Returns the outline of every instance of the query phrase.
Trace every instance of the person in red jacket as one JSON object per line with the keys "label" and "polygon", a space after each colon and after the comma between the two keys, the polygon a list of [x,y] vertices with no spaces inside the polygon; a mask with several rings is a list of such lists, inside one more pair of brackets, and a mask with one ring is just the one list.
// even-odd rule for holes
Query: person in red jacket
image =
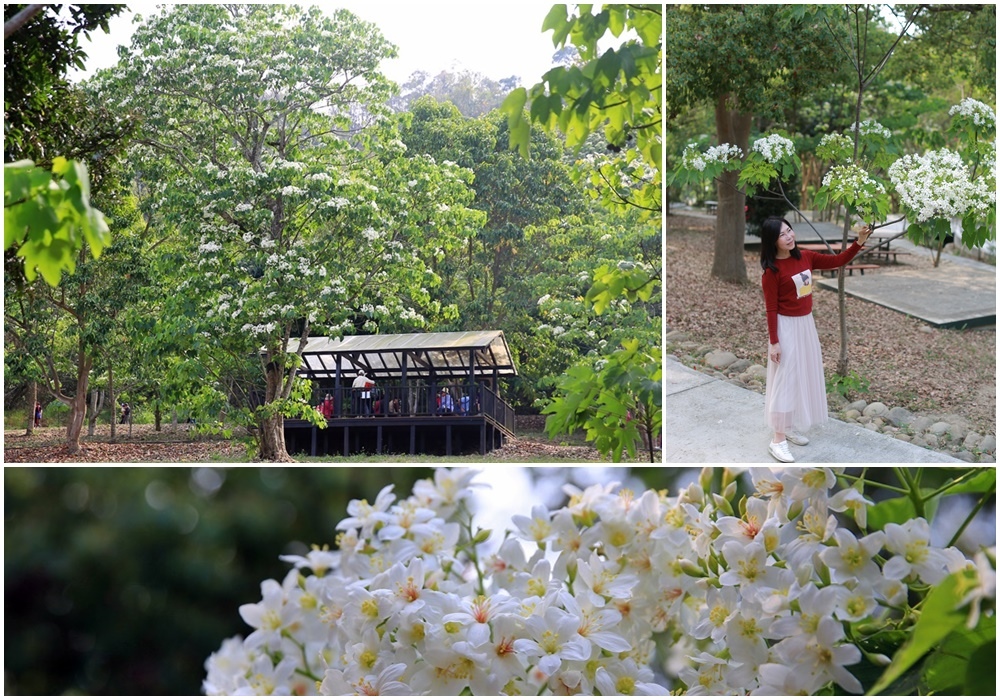
{"label": "person in red jacket", "polygon": [[769,453],[780,462],[795,462],[787,443],[806,445],[809,441],[802,433],[812,426],[825,422],[828,416],[821,349],[812,313],[813,270],[838,268],[850,262],[862,249],[871,231],[867,226],[861,229],[856,241],[837,256],[797,249],[794,230],[784,218],[770,217],[763,222],[761,229],[761,246],[762,286],[766,312],[769,341],[765,405],[766,420],[773,433],[773,439],[769,445]]}

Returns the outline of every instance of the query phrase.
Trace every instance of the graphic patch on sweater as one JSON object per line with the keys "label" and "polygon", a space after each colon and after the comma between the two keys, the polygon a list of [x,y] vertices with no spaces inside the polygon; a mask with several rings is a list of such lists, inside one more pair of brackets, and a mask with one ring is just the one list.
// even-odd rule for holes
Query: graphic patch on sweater
{"label": "graphic patch on sweater", "polygon": [[797,290],[797,298],[801,299],[812,294],[812,285],[813,279],[811,270],[805,270],[792,276],[791,278]]}

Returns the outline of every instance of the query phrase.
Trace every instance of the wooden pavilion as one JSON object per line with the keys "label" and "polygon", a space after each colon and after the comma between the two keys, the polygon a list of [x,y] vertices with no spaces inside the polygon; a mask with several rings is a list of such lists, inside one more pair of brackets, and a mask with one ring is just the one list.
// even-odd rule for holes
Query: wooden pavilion
{"label": "wooden pavilion", "polygon": [[[487,452],[500,446],[514,434],[514,411],[499,395],[499,379],[518,374],[502,331],[482,331],[353,336],[338,339],[311,337],[302,351],[303,365],[297,373],[312,380],[314,403],[327,413],[327,428],[321,429],[306,420],[285,420],[285,438],[289,453],[308,452],[311,456],[341,452],[344,456],[362,452],[372,454],[394,453],[451,455]],[[361,375],[373,386],[354,388]],[[289,349],[297,349],[298,341],[293,341]]]}

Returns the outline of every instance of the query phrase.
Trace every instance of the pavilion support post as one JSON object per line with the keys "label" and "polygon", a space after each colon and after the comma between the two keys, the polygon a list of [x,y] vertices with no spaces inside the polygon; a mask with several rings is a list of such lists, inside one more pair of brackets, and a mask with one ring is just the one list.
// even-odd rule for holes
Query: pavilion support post
{"label": "pavilion support post", "polygon": [[314,458],[317,454],[317,438],[318,430],[317,426],[313,425],[311,431],[311,444],[310,453]]}
{"label": "pavilion support post", "polygon": [[476,350],[471,348],[470,353],[470,359],[468,383],[467,395],[468,397],[468,414],[473,414],[475,411],[476,402],[475,379],[475,369],[476,363],[475,358]]}
{"label": "pavilion support post", "polygon": [[345,424],[343,435],[343,456],[348,457],[350,453],[349,438],[350,428]]}
{"label": "pavilion support post", "polygon": [[410,424],[409,449],[409,454],[415,454],[416,442],[416,428],[415,424]]}
{"label": "pavilion support post", "polygon": [[484,456],[487,452],[486,445],[486,423],[484,419],[480,429],[480,454]]}
{"label": "pavilion support post", "polygon": [[383,429],[382,425],[378,425],[376,429],[376,454],[382,454],[383,444]]}
{"label": "pavilion support post", "polygon": [[452,427],[450,423],[446,427],[446,456],[452,456]]}
{"label": "pavilion support post", "polygon": [[342,414],[342,392],[341,379],[342,371],[341,367],[342,363],[342,357],[338,353],[336,362],[335,385],[335,396],[333,412],[335,417]]}

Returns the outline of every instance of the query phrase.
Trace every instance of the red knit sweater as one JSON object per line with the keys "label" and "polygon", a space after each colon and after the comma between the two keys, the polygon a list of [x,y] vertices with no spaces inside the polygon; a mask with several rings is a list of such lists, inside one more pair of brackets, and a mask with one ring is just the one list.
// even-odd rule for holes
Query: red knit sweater
{"label": "red knit sweater", "polygon": [[835,255],[819,253],[800,249],[801,258],[797,260],[792,257],[774,260],[778,269],[777,273],[768,268],[763,271],[762,284],[770,343],[775,344],[779,342],[777,331],[777,315],[792,316],[803,316],[812,312],[813,269],[833,269],[843,266],[852,260],[862,248],[855,240],[845,251]]}

